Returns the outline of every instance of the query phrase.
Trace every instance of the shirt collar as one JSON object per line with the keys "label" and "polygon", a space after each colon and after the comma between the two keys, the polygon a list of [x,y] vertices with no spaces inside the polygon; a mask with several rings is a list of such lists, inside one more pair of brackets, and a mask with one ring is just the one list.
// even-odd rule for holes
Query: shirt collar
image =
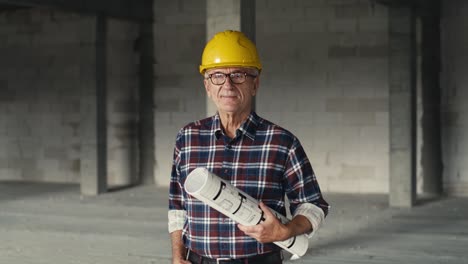
{"label": "shirt collar", "polygon": [[[256,139],[255,138],[256,131],[259,123],[259,119],[258,115],[254,112],[251,112],[247,119],[242,124],[237,131],[237,134],[241,133],[246,136],[250,138],[252,140]],[[215,135],[218,139],[223,133],[221,126],[221,123],[220,118],[218,113],[213,117],[213,121],[212,130]]]}
{"label": "shirt collar", "polygon": [[223,133],[222,131],[220,117],[218,113],[215,113],[217,114],[213,117],[212,130],[217,139],[221,138],[220,137]]}

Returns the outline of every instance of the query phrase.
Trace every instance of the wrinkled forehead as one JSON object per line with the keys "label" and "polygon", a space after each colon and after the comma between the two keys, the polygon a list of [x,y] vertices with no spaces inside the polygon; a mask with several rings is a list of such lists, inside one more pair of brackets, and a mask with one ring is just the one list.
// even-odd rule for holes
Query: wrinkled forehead
{"label": "wrinkled forehead", "polygon": [[258,70],[256,68],[248,67],[220,67],[218,68],[212,68],[207,70],[206,73],[207,74],[211,74],[217,72],[225,73],[238,72],[244,72],[257,75],[258,74]]}

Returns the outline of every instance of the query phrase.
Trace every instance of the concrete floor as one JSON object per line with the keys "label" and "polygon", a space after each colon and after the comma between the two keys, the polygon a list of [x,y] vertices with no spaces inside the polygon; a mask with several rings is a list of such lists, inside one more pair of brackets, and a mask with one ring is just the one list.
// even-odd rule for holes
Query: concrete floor
{"label": "concrete floor", "polygon": [[[170,263],[170,241],[167,232],[167,190],[150,186],[145,186],[108,193],[97,197],[80,197],[78,185],[10,183],[0,183],[0,264],[20,263],[49,264],[54,263],[69,264]],[[468,198],[446,198],[434,201],[426,201],[412,209],[389,209],[386,195],[359,195],[325,194],[325,198],[331,203],[332,209],[325,224],[316,237],[312,238],[309,250],[306,256],[296,261],[286,261],[286,263],[428,263],[468,263]]]}

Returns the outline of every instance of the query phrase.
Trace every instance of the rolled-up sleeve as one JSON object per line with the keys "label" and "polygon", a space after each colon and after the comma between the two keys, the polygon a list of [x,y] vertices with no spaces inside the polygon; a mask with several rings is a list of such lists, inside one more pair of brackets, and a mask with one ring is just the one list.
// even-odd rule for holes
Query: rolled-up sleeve
{"label": "rolled-up sleeve", "polygon": [[322,224],[325,218],[325,215],[322,209],[313,204],[309,203],[303,203],[298,206],[295,212],[294,217],[298,215],[302,215],[308,219],[312,226],[312,232],[305,234],[310,238],[318,231]]}
{"label": "rolled-up sleeve", "polygon": [[286,163],[286,168],[284,177],[284,187],[289,200],[291,212],[293,216],[302,215],[306,217],[310,222],[313,229],[311,233],[307,234],[310,238],[319,229],[328,213],[329,209],[329,205],[323,198],[317,179],[310,163],[299,141],[295,138],[290,149]]}
{"label": "rolled-up sleeve", "polygon": [[184,203],[183,187],[181,186],[180,179],[180,172],[179,167],[181,151],[182,129],[178,134],[176,140],[175,148],[174,149],[173,160],[171,176],[169,188],[169,200],[168,223],[168,229],[169,233],[174,231],[183,229],[186,217],[186,213]]}
{"label": "rolled-up sleeve", "polygon": [[186,211],[182,210],[169,210],[168,213],[168,229],[169,233],[171,233],[178,230],[182,230],[183,229],[186,217]]}

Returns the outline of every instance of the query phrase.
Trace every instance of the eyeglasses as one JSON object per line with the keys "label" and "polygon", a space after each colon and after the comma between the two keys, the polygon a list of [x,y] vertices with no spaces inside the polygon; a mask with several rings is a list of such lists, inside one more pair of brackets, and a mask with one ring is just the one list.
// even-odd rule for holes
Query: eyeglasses
{"label": "eyeglasses", "polygon": [[207,79],[211,80],[212,84],[217,85],[221,85],[225,83],[228,76],[232,83],[237,84],[241,84],[245,82],[247,76],[254,78],[258,76],[243,72],[237,72],[227,73],[227,74],[219,72],[216,72],[212,74],[209,74]]}

